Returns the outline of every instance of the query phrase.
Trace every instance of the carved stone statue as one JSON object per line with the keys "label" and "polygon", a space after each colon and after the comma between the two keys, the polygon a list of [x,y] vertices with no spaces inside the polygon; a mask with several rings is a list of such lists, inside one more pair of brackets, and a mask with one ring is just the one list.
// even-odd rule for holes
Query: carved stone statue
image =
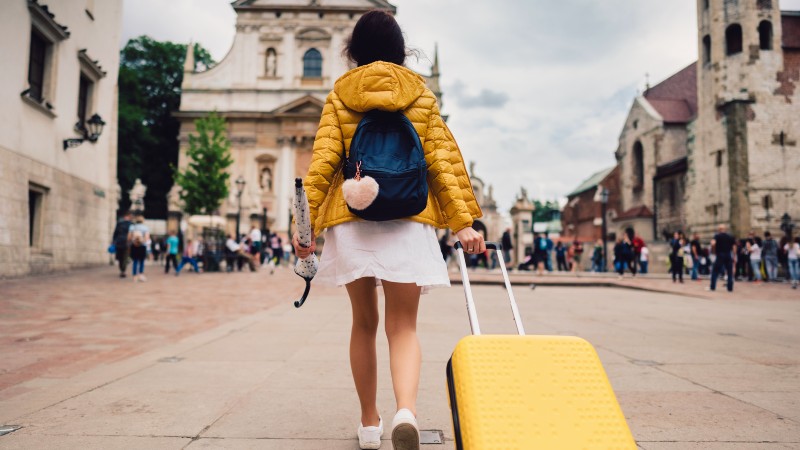
{"label": "carved stone statue", "polygon": [[263,168],[261,171],[260,181],[260,185],[263,190],[267,192],[272,192],[273,186],[272,172],[270,168]]}
{"label": "carved stone statue", "polygon": [[141,180],[137,178],[132,188],[129,192],[129,196],[131,203],[131,210],[141,214],[144,212],[145,208],[144,199],[147,188],[146,186],[142,184]]}
{"label": "carved stone statue", "polygon": [[275,77],[277,70],[277,56],[276,52],[274,48],[268,48],[266,55],[266,63],[265,72],[266,76],[271,77]]}

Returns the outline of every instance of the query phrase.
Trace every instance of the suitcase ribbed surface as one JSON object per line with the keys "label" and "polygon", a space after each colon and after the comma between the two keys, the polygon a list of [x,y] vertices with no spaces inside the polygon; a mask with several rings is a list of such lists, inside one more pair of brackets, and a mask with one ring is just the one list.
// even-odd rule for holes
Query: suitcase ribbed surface
{"label": "suitcase ribbed surface", "polygon": [[562,336],[529,336],[482,335],[466,337],[459,342],[451,358],[458,415],[463,446],[465,450],[568,449],[633,449],[637,448],[601,363],[591,344],[581,338]]}

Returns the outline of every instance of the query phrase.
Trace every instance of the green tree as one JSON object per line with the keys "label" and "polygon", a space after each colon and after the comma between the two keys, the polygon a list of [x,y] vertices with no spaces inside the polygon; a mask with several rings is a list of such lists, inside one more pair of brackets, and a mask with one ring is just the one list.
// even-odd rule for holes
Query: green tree
{"label": "green tree", "polygon": [[225,120],[216,113],[212,113],[207,116],[195,121],[197,134],[189,134],[189,147],[187,151],[188,165],[183,171],[175,171],[175,181],[181,188],[180,195],[184,211],[190,214],[198,214],[211,215],[216,213],[222,202],[229,195],[228,182],[230,175],[226,170],[233,162],[229,149],[229,142],[226,136],[226,127]]}
{"label": "green tree", "polygon": [[[130,40],[121,51],[119,79],[118,148],[118,179],[123,192],[119,207],[126,210],[131,204],[126,194],[138,177],[148,187],[145,200],[147,207],[146,215],[151,218],[167,218],[167,195],[173,184],[172,167],[177,166],[179,146],[178,140],[179,122],[171,115],[180,107],[182,77],[187,45],[156,41],[144,35]],[[198,45],[194,45],[195,69],[207,69],[215,63],[206,49]]]}
{"label": "green tree", "polygon": [[559,204],[555,201],[545,201],[535,200],[533,201],[535,209],[532,214],[532,222],[535,223],[548,222],[554,219],[554,214],[560,211]]}

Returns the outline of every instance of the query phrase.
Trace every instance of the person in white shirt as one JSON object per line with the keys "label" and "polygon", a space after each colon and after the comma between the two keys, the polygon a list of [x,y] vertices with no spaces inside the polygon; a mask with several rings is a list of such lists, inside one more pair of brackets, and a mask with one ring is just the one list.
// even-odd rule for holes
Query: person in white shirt
{"label": "person in white shirt", "polygon": [[649,254],[649,249],[645,246],[643,246],[640,251],[640,274],[648,274]]}
{"label": "person in white shirt", "polygon": [[797,289],[800,278],[800,237],[798,237],[794,239],[794,242],[785,243],[784,249],[787,253],[788,262],[790,277],[792,281],[792,288]]}
{"label": "person in white shirt", "polygon": [[251,230],[249,234],[250,239],[252,243],[252,252],[254,257],[257,261],[261,261],[262,243],[262,233],[260,229],[256,227],[251,227]]}
{"label": "person in white shirt", "polygon": [[759,237],[755,237],[755,238],[747,241],[747,247],[750,258],[750,260],[755,284],[761,283],[762,279],[761,270],[761,264],[762,242]]}

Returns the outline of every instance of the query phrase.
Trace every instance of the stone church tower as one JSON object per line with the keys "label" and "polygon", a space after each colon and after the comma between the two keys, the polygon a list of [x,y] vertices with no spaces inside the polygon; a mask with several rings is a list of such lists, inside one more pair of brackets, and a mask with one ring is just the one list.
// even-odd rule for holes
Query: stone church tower
{"label": "stone church tower", "polygon": [[[194,120],[216,111],[226,119],[234,164],[229,169],[231,176],[230,196],[219,209],[228,233],[234,233],[238,205],[241,200],[241,232],[247,232],[251,226],[262,227],[264,223],[270,229],[285,236],[289,227],[294,178],[304,176],[310,164],[313,143],[325,99],[337,79],[351,68],[341,55],[345,40],[362,14],[376,8],[395,14],[396,8],[385,0],[237,0],[231,4],[237,14],[236,33],[232,47],[220,63],[205,72],[195,72],[189,48],[184,76],[180,110],[174,114],[181,122],[179,167],[187,165],[188,134],[195,132]],[[438,55],[435,55],[431,76],[426,77],[427,83],[440,100]],[[170,204],[171,229],[176,226],[175,220],[180,214],[176,192],[172,192]],[[209,223],[209,219],[196,217],[187,221],[199,228]],[[241,196],[237,198],[236,180],[240,178],[245,181]]]}
{"label": "stone church tower", "polygon": [[[800,64],[800,43],[797,34],[800,17],[796,12],[780,12],[778,0],[698,0],[698,43],[697,84],[698,112],[696,120],[689,126],[686,217],[689,228],[708,236],[718,224],[729,224],[734,235],[743,236],[749,231],[778,230],[781,214],[788,213],[796,219],[800,214],[800,153],[796,142],[800,133],[800,91],[797,87]],[[784,27],[791,35],[782,36]]]}

